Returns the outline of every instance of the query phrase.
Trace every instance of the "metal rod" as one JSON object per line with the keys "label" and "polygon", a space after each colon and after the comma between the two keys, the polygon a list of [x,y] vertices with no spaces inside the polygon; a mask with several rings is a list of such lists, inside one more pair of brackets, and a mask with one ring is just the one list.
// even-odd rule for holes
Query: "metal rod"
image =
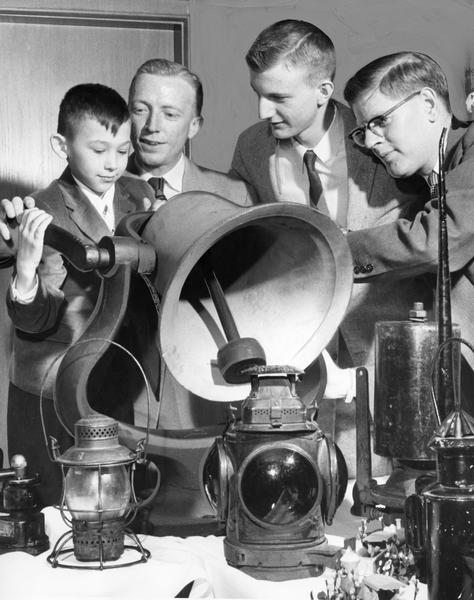
{"label": "metal rod", "polygon": [[[438,177],[439,221],[438,250],[437,310],[438,318],[438,337],[440,345],[452,336],[451,302],[450,291],[451,287],[450,280],[448,238],[446,216],[447,212],[446,201],[446,193],[444,169],[445,152],[444,151],[447,129],[443,128],[439,142],[438,155],[439,162]],[[438,365],[437,386],[437,394],[439,415],[442,420],[446,418],[453,408],[455,395],[454,390],[453,355],[452,345],[448,345],[442,352]]]}
{"label": "metal rod", "polygon": [[239,333],[222,288],[213,268],[211,266],[206,259],[201,259],[201,263],[205,282],[212,300],[214,304],[227,340],[230,341],[240,339]]}
{"label": "metal rod", "polygon": [[369,489],[372,478],[372,463],[370,433],[370,414],[369,401],[368,378],[368,373],[366,367],[359,367],[356,371],[356,429],[357,433],[356,448],[356,481],[359,491]]}

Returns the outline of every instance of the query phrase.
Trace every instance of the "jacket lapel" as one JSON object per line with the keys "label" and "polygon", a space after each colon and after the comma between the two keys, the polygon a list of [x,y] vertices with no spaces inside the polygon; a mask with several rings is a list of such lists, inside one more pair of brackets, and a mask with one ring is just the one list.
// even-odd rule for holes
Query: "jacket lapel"
{"label": "jacket lapel", "polygon": [[[121,218],[138,210],[145,210],[144,201],[147,192],[143,192],[143,197],[134,201],[133,192],[134,192],[133,187],[137,188],[137,183],[135,180],[128,178],[121,178],[115,183],[114,205],[115,221],[117,225]],[[154,198],[154,194],[151,187],[140,179],[140,185],[149,189],[148,197],[150,200]],[[135,195],[138,196],[138,192],[135,188]]]}
{"label": "jacket lapel", "polygon": [[366,212],[368,204],[368,195],[373,186],[376,170],[376,165],[372,157],[366,155],[363,150],[359,149],[348,137],[349,133],[356,127],[356,122],[354,117],[350,110],[338,103],[338,107],[342,114],[344,125],[344,138],[346,150],[347,169],[348,177],[348,200],[347,227],[350,229],[359,229],[362,224],[361,219]]}
{"label": "jacket lapel", "polygon": [[[282,193],[282,188],[278,166],[279,143],[271,133],[269,124],[268,126],[268,135],[264,140],[268,147],[263,149],[260,156],[256,156],[256,162],[260,165],[259,174],[261,188],[267,190],[273,190],[273,197],[266,198],[266,202],[283,201],[287,200]],[[267,157],[267,163],[260,158]],[[284,141],[280,143],[286,143]]]}
{"label": "jacket lapel", "polygon": [[474,141],[474,127],[468,127],[468,123],[463,122],[458,120],[453,116],[451,127],[448,134],[447,147],[445,161],[445,166],[448,171],[452,169],[461,162],[466,148],[471,146]]}
{"label": "jacket lapel", "polygon": [[191,160],[184,156],[184,168],[182,184],[182,192],[204,189],[209,185],[208,182],[202,181],[201,172],[199,168]]}
{"label": "jacket lapel", "polygon": [[66,169],[59,180],[63,189],[65,206],[71,219],[85,237],[95,242],[99,241],[104,236],[110,235],[110,231],[101,217],[86,197],[81,191],[73,179],[69,169]]}

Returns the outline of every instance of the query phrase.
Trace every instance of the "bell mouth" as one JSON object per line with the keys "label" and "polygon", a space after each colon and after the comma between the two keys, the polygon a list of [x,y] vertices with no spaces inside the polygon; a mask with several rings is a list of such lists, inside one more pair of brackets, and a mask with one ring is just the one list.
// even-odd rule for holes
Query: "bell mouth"
{"label": "bell mouth", "polygon": [[[291,203],[274,203],[245,209],[211,194],[192,192],[173,197],[173,202],[163,206],[146,226],[162,232],[153,236],[158,248],[158,274],[154,284],[162,297],[159,337],[160,348],[168,369],[181,385],[193,393],[208,400],[229,402],[244,399],[250,391],[250,383],[233,384],[226,382],[219,368],[217,357],[219,350],[227,341],[223,333],[216,310],[203,279],[200,261],[203,257],[211,264],[221,285],[241,337],[256,339],[263,349],[268,364],[290,364],[303,371],[314,362],[333,336],[343,317],[349,301],[352,287],[352,258],[344,236],[329,218],[308,207]],[[170,227],[170,223],[195,227],[195,236],[187,232],[181,235]],[[200,212],[205,215],[206,225],[200,230]]]}

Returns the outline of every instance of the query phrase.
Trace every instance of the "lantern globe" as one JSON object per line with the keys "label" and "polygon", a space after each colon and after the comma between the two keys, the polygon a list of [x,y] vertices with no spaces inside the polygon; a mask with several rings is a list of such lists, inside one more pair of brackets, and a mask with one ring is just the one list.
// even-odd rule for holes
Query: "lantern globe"
{"label": "lantern globe", "polygon": [[[139,551],[140,558],[127,564],[146,561],[150,554],[141,545],[136,535],[126,529],[127,524],[137,511],[137,505],[132,476],[134,464],[141,456],[139,451],[133,452],[119,443],[118,434],[118,422],[99,413],[79,419],[75,424],[75,444],[60,455],[55,455],[55,461],[60,464],[63,472],[63,491],[60,510],[65,522],[72,527],[72,535],[69,531],[59,539],[48,561],[54,566],[70,566],[59,560],[61,556],[65,556],[71,551],[66,545],[72,538],[74,555],[77,561],[93,564],[90,568],[107,568],[104,563],[117,561],[127,548]],[[124,540],[126,535],[135,545],[126,547]]]}

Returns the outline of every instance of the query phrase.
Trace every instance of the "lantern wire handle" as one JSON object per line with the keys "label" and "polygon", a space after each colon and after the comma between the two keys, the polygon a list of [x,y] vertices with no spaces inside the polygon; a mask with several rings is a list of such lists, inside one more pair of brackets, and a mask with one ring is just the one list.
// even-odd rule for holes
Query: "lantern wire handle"
{"label": "lantern wire handle", "polygon": [[[57,462],[53,457],[53,451],[57,450],[57,441],[50,435],[51,447],[48,438],[43,409],[45,383],[55,364],[72,348],[89,342],[106,342],[123,350],[136,364],[144,380],[147,399],[147,421],[146,436],[136,443],[135,455],[129,475],[131,485],[128,512],[124,517],[123,524],[123,535],[127,537],[132,541],[133,545],[124,545],[124,550],[135,550],[139,552],[141,558],[124,563],[123,562],[106,566],[104,564],[108,559],[104,557],[102,534],[99,530],[99,566],[84,566],[80,567],[59,562],[59,557],[64,554],[70,553],[71,549],[65,546],[74,538],[74,533],[66,532],[58,539],[51,555],[47,557],[48,562],[54,567],[91,569],[98,570],[117,568],[121,566],[127,566],[147,561],[151,554],[148,550],[144,548],[136,534],[128,529],[128,525],[133,521],[138,511],[151,502],[154,498],[159,489],[161,481],[160,471],[154,463],[146,459],[146,451],[149,440],[151,389],[148,380],[142,367],[134,355],[122,345],[110,339],[101,337],[95,337],[77,341],[70,345],[51,361],[43,378],[40,393],[40,414],[43,433],[49,457],[53,462]],[[137,463],[146,464],[152,467],[156,476],[156,483],[148,497],[139,502],[136,495],[134,483],[134,474]],[[73,524],[66,516],[65,510],[66,500],[65,473],[63,463],[61,467],[63,482],[63,487],[59,507],[62,519],[69,528]],[[94,411],[85,416],[92,417],[96,414],[102,414]],[[101,467],[99,464],[99,496],[101,479],[100,474]],[[102,511],[100,511],[99,523],[102,523]],[[58,419],[64,428],[64,424],[58,414]]]}
{"label": "lantern wire handle", "polygon": [[[466,345],[474,354],[474,346],[463,338],[457,337],[450,337],[440,344],[438,348],[432,363],[431,376],[431,386],[430,391],[438,426],[441,426],[442,422],[437,402],[435,389],[436,385],[436,379],[438,363],[442,352],[445,348],[454,344]],[[457,385],[454,385],[453,389],[454,397],[454,413],[462,413],[461,404],[461,395]],[[471,424],[474,428],[474,423]]]}
{"label": "lantern wire handle", "polygon": [[[137,444],[142,450],[143,460],[146,460],[146,450],[148,446],[150,423],[150,414],[151,394],[149,382],[143,369],[136,357],[127,349],[119,343],[107,338],[98,337],[94,337],[83,340],[79,340],[70,345],[51,361],[43,377],[40,392],[40,415],[43,433],[48,454],[51,461],[54,462],[46,429],[43,410],[44,395],[44,390],[47,378],[51,372],[55,364],[64,357],[66,353],[74,347],[91,342],[106,342],[115,346],[121,349],[134,361],[140,372],[145,383],[147,402],[147,423],[145,439]],[[67,429],[62,421],[58,414],[58,419],[63,427]],[[161,402],[159,402],[158,411],[158,420],[161,407]]]}

